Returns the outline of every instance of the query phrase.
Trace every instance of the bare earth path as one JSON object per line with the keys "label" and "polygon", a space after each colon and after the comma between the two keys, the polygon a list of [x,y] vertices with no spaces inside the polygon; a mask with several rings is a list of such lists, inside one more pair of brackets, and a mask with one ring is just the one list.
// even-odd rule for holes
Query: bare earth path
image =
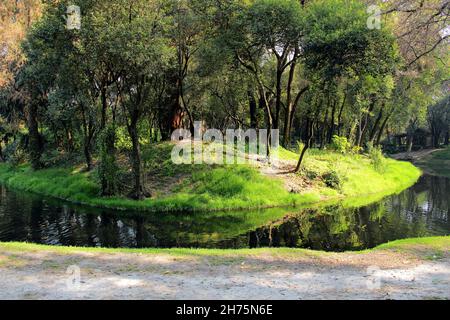
{"label": "bare earth path", "polygon": [[428,156],[437,151],[442,151],[442,149],[424,149],[424,150],[409,152],[399,153],[391,155],[391,159],[392,158],[396,160],[406,160],[415,161],[420,160]]}
{"label": "bare earth path", "polygon": [[232,253],[228,256],[204,254],[186,254],[176,255],[164,253],[158,254],[78,252],[62,253],[49,250],[36,250],[25,252],[6,249],[0,244],[0,299],[450,299],[450,255],[448,251],[426,259],[420,258],[416,255],[396,250],[378,250],[362,254],[355,253],[327,254],[301,250],[277,252],[270,250],[259,250],[252,254]]}

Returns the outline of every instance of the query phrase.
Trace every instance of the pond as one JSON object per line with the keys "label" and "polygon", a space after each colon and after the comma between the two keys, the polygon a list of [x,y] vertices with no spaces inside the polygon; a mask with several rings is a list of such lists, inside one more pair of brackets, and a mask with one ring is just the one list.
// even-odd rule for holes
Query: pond
{"label": "pond", "polygon": [[418,183],[409,189],[397,195],[390,196],[376,203],[361,208],[349,208],[342,205],[322,206],[300,209],[275,209],[252,211],[205,213],[179,213],[175,214],[161,213],[141,213],[96,209],[72,205],[65,202],[26,193],[13,191],[0,186],[0,241],[16,241],[55,245],[101,247],[118,247],[139,248],[146,247],[169,248],[179,247],[198,248],[224,248],[291,247],[330,251],[361,250],[394,240],[406,238],[445,235],[450,235],[450,179],[442,177],[423,176]]}

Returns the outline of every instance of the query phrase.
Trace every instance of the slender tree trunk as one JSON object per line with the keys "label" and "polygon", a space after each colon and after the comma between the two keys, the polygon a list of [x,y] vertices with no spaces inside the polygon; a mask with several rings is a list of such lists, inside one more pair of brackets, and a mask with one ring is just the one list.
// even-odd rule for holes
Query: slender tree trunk
{"label": "slender tree trunk", "polygon": [[364,118],[364,122],[361,118],[359,130],[359,136],[357,145],[360,147],[364,146],[363,145],[363,140],[366,133],[369,121],[370,114],[372,113],[375,107],[375,101],[373,101],[370,106],[369,109]]}
{"label": "slender tree trunk", "polygon": [[369,141],[372,142],[374,141],[378,128],[379,124],[380,124],[381,120],[383,117],[383,109],[381,109],[372,129],[369,137]]}
{"label": "slender tree trunk", "polygon": [[102,88],[101,91],[101,102],[102,106],[101,115],[101,120],[100,129],[102,130],[106,127],[107,119],[107,95],[106,97],[107,91],[106,93],[106,88]]}
{"label": "slender tree trunk", "polygon": [[257,129],[258,127],[257,105],[257,103],[253,94],[249,89],[248,94],[249,103],[250,121],[250,127],[253,129]]}
{"label": "slender tree trunk", "polygon": [[92,169],[92,160],[91,151],[89,145],[90,144],[89,142],[85,140],[84,147],[84,152],[86,164],[86,169],[87,171],[91,171]]}
{"label": "slender tree trunk", "polygon": [[42,168],[41,156],[42,154],[42,140],[41,136],[39,132],[38,113],[38,104],[33,103],[29,106],[27,119],[29,134],[29,149],[31,165],[34,170],[38,170]]}
{"label": "slender tree trunk", "polygon": [[[290,144],[290,140],[291,126],[292,121],[291,121],[293,114],[292,91],[292,85],[294,78],[296,66],[296,62],[294,61],[293,61],[290,67],[287,88],[287,95],[285,112],[284,127],[283,142],[283,146],[287,148]],[[298,49],[296,49],[294,54],[297,54]]]}
{"label": "slender tree trunk", "polygon": [[378,132],[378,135],[376,141],[376,145],[380,145],[382,136],[383,136],[384,129],[385,129],[389,120],[390,116],[388,115],[384,120]]}
{"label": "slender tree trunk", "polygon": [[324,119],[322,126],[322,128],[320,136],[320,149],[323,149],[325,146],[326,129],[328,121],[329,109],[328,111],[328,106],[327,104],[326,109],[327,107]]}
{"label": "slender tree trunk", "polygon": [[273,129],[279,129],[280,125],[280,115],[281,107],[282,87],[282,72],[280,68],[280,62],[279,65],[277,72],[276,81],[276,88],[275,109],[275,118],[273,121]]}
{"label": "slender tree trunk", "polygon": [[307,151],[311,146],[312,139],[313,135],[313,124],[308,118],[307,123],[308,132],[306,142],[304,147],[302,151],[298,162],[295,171],[296,173],[300,171],[303,161]]}
{"label": "slender tree trunk", "polygon": [[335,127],[335,119],[336,111],[337,101],[334,101],[332,109],[332,112],[331,117],[329,130],[328,135],[328,143],[331,143],[334,135]]}
{"label": "slender tree trunk", "polygon": [[145,198],[143,184],[142,172],[141,163],[141,157],[139,140],[138,129],[137,130],[138,117],[135,112],[131,119],[128,129],[132,143],[132,151],[131,158],[132,162],[133,180],[133,190],[130,197],[136,200],[141,200]]}
{"label": "slender tree trunk", "polygon": [[343,100],[339,113],[337,122],[338,126],[337,132],[338,130],[338,136],[341,136],[341,132],[343,124],[342,123],[342,119],[343,113],[345,106],[345,105],[347,98],[347,92],[345,92]]}

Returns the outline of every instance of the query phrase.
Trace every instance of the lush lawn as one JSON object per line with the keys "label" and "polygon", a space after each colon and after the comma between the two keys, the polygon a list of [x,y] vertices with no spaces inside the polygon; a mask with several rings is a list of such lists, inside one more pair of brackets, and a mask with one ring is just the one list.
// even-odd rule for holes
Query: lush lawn
{"label": "lush lawn", "polygon": [[[144,151],[145,167],[151,179],[158,181],[160,185],[172,186],[163,192],[156,190],[154,197],[139,202],[121,197],[104,198],[99,196],[99,187],[94,173],[81,172],[81,167],[53,168],[34,172],[27,166],[13,168],[5,164],[0,165],[0,182],[19,190],[29,191],[78,203],[107,208],[164,211],[204,211],[259,208],[265,208],[281,206],[297,206],[315,203],[325,200],[334,201],[345,198],[352,205],[362,205],[386,195],[398,192],[414,184],[421,175],[421,171],[409,163],[385,159],[383,172],[375,170],[370,159],[362,155],[344,155],[328,151],[312,150],[307,157],[301,174],[303,178],[309,182],[309,187],[298,193],[290,193],[285,187],[282,179],[262,175],[257,168],[246,165],[209,166],[205,165],[173,165],[170,160],[170,148],[166,143]],[[285,160],[296,160],[298,155],[293,152],[281,149],[278,156]],[[339,185],[331,187],[326,184],[326,177],[331,174],[339,180]],[[174,177],[179,177],[178,182],[173,184]]]}

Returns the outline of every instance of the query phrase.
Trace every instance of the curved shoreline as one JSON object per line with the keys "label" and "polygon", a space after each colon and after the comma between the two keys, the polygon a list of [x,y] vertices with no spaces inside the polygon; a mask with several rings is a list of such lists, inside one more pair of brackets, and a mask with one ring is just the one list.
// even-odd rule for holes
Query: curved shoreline
{"label": "curved shoreline", "polygon": [[[0,183],[12,190],[30,192],[40,196],[66,201],[73,204],[95,208],[122,211],[133,211],[154,213],[159,212],[171,213],[192,212],[207,212],[258,210],[277,208],[293,208],[309,206],[320,204],[325,205],[340,202],[347,206],[360,207],[378,201],[387,196],[399,193],[414,185],[422,175],[421,170],[409,163],[393,160],[389,160],[398,167],[408,172],[408,176],[402,175],[400,182],[398,177],[392,177],[388,175],[383,178],[392,186],[377,192],[362,192],[358,191],[354,194],[348,195],[338,194],[328,195],[329,188],[320,188],[311,192],[296,194],[285,192],[276,203],[254,205],[251,200],[249,206],[214,206],[207,200],[199,205],[198,201],[191,205],[192,199],[201,198],[203,194],[187,193],[182,193],[167,197],[137,201],[119,197],[111,198],[92,197],[88,194],[89,190],[95,187],[92,182],[87,179],[84,173],[75,173],[69,174],[75,181],[86,184],[86,194],[75,194],[78,198],[70,196],[61,196],[45,187],[48,183],[65,185],[67,176],[56,177],[56,182],[40,176],[47,171],[45,170],[35,173],[27,168],[15,169],[0,163]],[[264,177],[268,181],[275,184],[275,179]],[[68,185],[67,189],[68,193],[73,185]],[[216,202],[222,198],[216,198]]]}

